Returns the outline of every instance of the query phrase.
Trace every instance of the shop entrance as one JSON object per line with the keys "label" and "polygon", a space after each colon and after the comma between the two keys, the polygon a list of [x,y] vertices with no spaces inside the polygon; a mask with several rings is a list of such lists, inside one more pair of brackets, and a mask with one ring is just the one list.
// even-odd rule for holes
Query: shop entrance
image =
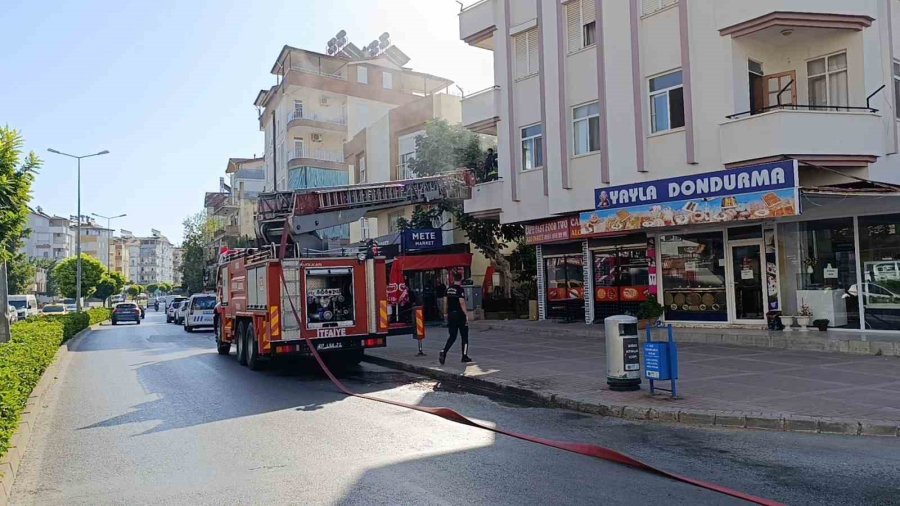
{"label": "shop entrance", "polygon": [[729,293],[731,303],[727,305],[732,309],[730,319],[738,323],[760,323],[765,321],[766,311],[767,306],[764,280],[765,276],[763,250],[763,241],[754,239],[750,240],[729,241],[730,274]]}

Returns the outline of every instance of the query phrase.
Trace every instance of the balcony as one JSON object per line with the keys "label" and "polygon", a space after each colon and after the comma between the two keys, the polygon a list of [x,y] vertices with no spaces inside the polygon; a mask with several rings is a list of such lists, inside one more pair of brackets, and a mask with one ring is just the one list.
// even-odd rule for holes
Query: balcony
{"label": "balcony", "polygon": [[716,13],[716,23],[722,35],[730,35],[736,38],[771,28],[783,29],[790,27],[815,27],[829,29],[840,29],[861,30],[871,25],[872,3],[863,1],[851,2],[844,0],[755,0],[751,2],[744,0],[717,0]]}
{"label": "balcony", "polygon": [[720,145],[722,161],[726,165],[784,155],[802,158],[804,154],[816,157],[829,156],[877,157],[883,154],[884,127],[881,117],[876,110],[862,107],[846,107],[825,109],[821,107],[790,105],[767,109],[759,114],[741,113],[729,116],[727,121],[720,125]]}
{"label": "balcony", "polygon": [[504,182],[501,178],[493,181],[477,184],[473,187],[471,198],[464,201],[464,212],[478,219],[499,219],[502,208]]}
{"label": "balcony", "polygon": [[287,155],[289,169],[299,167],[312,166],[330,169],[346,169],[347,165],[344,161],[344,155],[342,151],[334,151],[322,149],[313,149],[304,147],[292,150]]}
{"label": "balcony", "polygon": [[497,0],[481,0],[462,10],[459,14],[459,23],[460,39],[470,45],[490,50],[494,50],[493,35],[497,27]]}
{"label": "balcony", "polygon": [[234,195],[229,195],[216,201],[212,207],[212,215],[225,216],[233,214],[241,208],[238,200]]}
{"label": "balcony", "polygon": [[220,239],[224,237],[240,237],[240,229],[238,225],[234,224],[226,224],[224,225],[220,225],[213,231],[213,235],[214,239]]}
{"label": "balcony", "polygon": [[312,128],[342,132],[346,131],[347,120],[346,116],[341,114],[337,115],[328,115],[304,111],[295,111],[289,114],[287,127],[289,129],[300,126],[312,127]]}
{"label": "balcony", "polygon": [[500,87],[496,85],[466,96],[462,100],[461,105],[462,123],[468,129],[478,133],[493,135],[497,134],[496,124],[499,120],[498,105],[500,98]]}

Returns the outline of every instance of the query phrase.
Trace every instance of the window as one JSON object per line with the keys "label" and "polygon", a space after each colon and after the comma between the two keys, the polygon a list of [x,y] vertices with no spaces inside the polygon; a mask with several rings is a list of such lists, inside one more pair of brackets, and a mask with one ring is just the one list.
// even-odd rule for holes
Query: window
{"label": "window", "polygon": [[683,91],[682,72],[681,70],[649,79],[650,112],[651,132],[654,133],[677,128],[684,126],[684,114]]}
{"label": "window", "polygon": [[900,64],[896,60],[893,64],[893,80],[894,98],[894,102],[895,116],[900,120]]}
{"label": "window", "polygon": [[807,74],[809,97],[809,104],[813,106],[846,107],[848,102],[847,63],[846,52],[812,60],[807,62]]}
{"label": "window", "polygon": [[392,74],[389,72],[383,72],[382,75],[382,84],[384,89],[392,89]]}
{"label": "window", "polygon": [[367,72],[367,68],[363,66],[357,66],[356,71],[357,69],[357,83],[368,84]]}
{"label": "window", "polygon": [[366,157],[360,157],[359,160],[359,183],[367,182],[366,167]]}
{"label": "window", "polygon": [[567,39],[568,37],[568,52],[571,53],[592,45],[596,43],[595,0],[576,0],[566,4]]}
{"label": "window", "polygon": [[388,214],[388,233],[395,233],[400,231],[399,221],[403,216],[403,211],[398,211],[396,212],[392,212]]}
{"label": "window", "polygon": [[521,129],[522,145],[522,166],[523,170],[527,170],[537,168],[543,166],[543,150],[542,141],[543,129],[541,124],[531,126]]}
{"label": "window", "polygon": [[297,158],[304,157],[304,142],[302,138],[294,138],[294,154],[289,158]]}
{"label": "window", "polygon": [[671,5],[675,4],[678,0],[642,0],[642,15],[648,15],[663,9]]}
{"label": "window", "polygon": [[398,175],[400,179],[410,179],[416,176],[411,171],[410,165],[410,161],[416,156],[414,152],[400,154],[400,169]]}
{"label": "window", "polygon": [[303,116],[303,101],[301,100],[294,100],[294,109],[292,117],[295,118],[302,118]]}
{"label": "window", "polygon": [[663,302],[666,320],[685,321],[728,321],[724,240],[722,232],[709,232],[680,235],[663,235],[659,237],[662,263],[661,270],[663,289]]}
{"label": "window", "polygon": [[538,51],[538,30],[534,28],[514,36],[515,54],[515,70],[517,79],[536,74],[538,71],[539,60]]}
{"label": "window", "polygon": [[573,108],[573,128],[574,154],[579,155],[599,150],[600,139],[599,130],[599,103],[596,102]]}

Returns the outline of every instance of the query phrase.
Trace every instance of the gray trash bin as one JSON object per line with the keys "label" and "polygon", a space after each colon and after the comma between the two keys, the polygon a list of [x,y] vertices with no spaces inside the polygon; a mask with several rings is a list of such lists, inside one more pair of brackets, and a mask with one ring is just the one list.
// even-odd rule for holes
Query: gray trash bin
{"label": "gray trash bin", "polygon": [[604,319],[605,328],[607,383],[612,391],[626,391],[639,390],[641,385],[639,345],[637,323],[637,318],[626,315],[614,315]]}

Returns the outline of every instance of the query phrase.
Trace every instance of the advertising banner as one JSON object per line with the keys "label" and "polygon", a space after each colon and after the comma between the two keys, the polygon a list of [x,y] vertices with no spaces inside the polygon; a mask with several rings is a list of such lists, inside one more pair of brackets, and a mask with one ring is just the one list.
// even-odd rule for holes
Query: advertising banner
{"label": "advertising banner", "polygon": [[706,223],[735,222],[798,215],[800,211],[797,165],[795,159],[746,167],[627,185],[595,189],[596,210],[582,213],[579,217],[580,235],[585,236],[605,233]]}
{"label": "advertising banner", "polygon": [[442,247],[442,231],[438,229],[406,229],[402,235],[402,244],[404,251],[421,251],[425,250],[438,249]]}
{"label": "advertising banner", "polygon": [[526,244],[531,245],[568,240],[570,237],[570,230],[569,218],[557,218],[534,224],[525,224]]}

